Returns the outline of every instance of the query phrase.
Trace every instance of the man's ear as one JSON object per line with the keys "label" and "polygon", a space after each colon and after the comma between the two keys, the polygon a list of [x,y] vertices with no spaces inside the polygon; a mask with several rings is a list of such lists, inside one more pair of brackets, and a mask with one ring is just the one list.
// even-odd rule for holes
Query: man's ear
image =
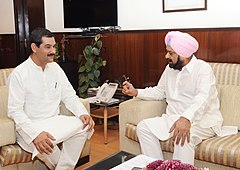
{"label": "man's ear", "polygon": [[34,53],[35,53],[38,47],[37,47],[35,43],[31,43],[31,48]]}

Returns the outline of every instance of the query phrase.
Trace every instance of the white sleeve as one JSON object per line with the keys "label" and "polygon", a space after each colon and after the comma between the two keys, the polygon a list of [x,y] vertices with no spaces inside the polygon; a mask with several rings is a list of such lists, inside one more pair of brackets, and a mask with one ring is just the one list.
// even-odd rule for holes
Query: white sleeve
{"label": "white sleeve", "polygon": [[166,83],[166,81],[167,67],[166,67],[157,85],[157,86],[152,87],[148,87],[144,89],[138,89],[138,93],[137,97],[141,99],[148,100],[162,100],[166,98],[166,92],[165,94],[166,87],[165,89]]}

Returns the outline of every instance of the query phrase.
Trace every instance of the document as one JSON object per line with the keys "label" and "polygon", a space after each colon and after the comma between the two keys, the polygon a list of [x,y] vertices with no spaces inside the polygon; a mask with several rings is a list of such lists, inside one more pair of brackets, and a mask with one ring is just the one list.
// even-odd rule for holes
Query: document
{"label": "document", "polygon": [[111,170],[130,170],[134,168],[134,167],[138,167],[141,168],[145,167],[150,163],[156,160],[156,159],[149,157],[145,155],[141,154],[142,155],[139,155],[115,167],[110,169]]}

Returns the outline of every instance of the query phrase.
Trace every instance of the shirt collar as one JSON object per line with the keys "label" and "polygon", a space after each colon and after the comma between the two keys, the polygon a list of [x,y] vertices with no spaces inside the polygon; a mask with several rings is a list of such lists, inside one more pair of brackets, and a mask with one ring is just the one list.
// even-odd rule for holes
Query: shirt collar
{"label": "shirt collar", "polygon": [[[42,67],[38,66],[32,59],[29,55],[29,57],[28,60],[32,67],[33,67],[39,70],[39,69],[42,70]],[[47,63],[44,70],[47,70],[49,67],[48,63]]]}
{"label": "shirt collar", "polygon": [[196,62],[197,62],[197,58],[193,55],[192,59],[190,61],[187,65],[183,67],[183,70],[185,70],[191,73],[194,67]]}

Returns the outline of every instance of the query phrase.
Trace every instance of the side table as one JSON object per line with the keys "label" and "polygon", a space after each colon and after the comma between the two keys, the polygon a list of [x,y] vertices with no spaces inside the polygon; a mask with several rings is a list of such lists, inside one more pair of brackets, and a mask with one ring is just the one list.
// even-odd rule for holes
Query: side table
{"label": "side table", "polygon": [[[107,130],[108,124],[107,126],[107,121],[108,119],[119,115],[118,109],[118,105],[120,102],[120,100],[117,104],[116,102],[112,104],[110,103],[111,104],[105,103],[91,103],[91,107],[92,106],[96,107],[91,109],[91,113],[90,113],[92,117],[103,119],[104,125],[104,144],[107,144],[108,143]],[[93,110],[99,109],[102,108],[103,108],[103,112],[97,112]]]}

